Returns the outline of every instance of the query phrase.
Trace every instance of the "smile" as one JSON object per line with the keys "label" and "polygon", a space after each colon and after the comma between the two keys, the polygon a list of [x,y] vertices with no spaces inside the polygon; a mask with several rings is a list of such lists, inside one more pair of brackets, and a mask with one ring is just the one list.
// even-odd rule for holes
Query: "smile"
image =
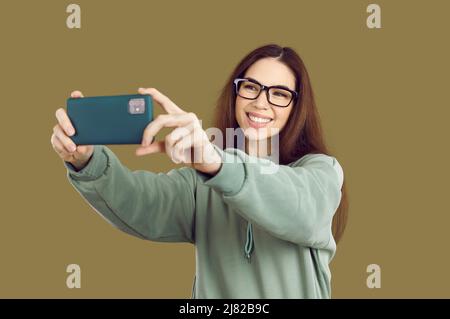
{"label": "smile", "polygon": [[269,117],[257,114],[252,112],[247,112],[249,113],[246,113],[248,121],[250,125],[251,126],[255,128],[259,128],[264,126],[270,122],[274,120],[273,119]]}

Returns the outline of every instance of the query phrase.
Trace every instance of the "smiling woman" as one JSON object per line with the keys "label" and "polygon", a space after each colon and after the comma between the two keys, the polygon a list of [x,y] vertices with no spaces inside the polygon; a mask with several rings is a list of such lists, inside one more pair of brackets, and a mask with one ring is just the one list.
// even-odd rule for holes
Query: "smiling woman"
{"label": "smiling woman", "polygon": [[[245,131],[249,131],[248,138],[260,140],[269,138],[281,131],[286,124],[292,109],[293,99],[297,96],[295,75],[290,68],[276,58],[269,57],[260,59],[248,68],[244,75],[244,79],[238,79],[234,81],[236,88],[236,119],[240,128]],[[248,130],[249,126],[256,129],[265,128],[262,133],[261,130]],[[248,145],[259,145],[254,143],[248,143]],[[250,151],[252,155],[258,153]],[[267,94],[261,94],[264,90]]]}
{"label": "smiling woman", "polygon": [[[102,145],[88,146],[74,146],[69,137],[75,132],[63,109],[57,111],[58,124],[54,128],[50,143],[66,165],[68,180],[94,209],[119,229],[142,239],[165,242],[190,242],[196,246],[196,273],[192,291],[192,298],[331,298],[331,289],[329,264],[336,252],[336,243],[342,235],[346,223],[347,204],[343,171],[338,161],[326,149],[307,71],[302,61],[295,51],[275,45],[268,45],[255,49],[239,63],[226,83],[219,98],[216,111],[216,126],[223,134],[228,129],[241,129],[247,142],[245,149],[239,149],[235,139],[221,144],[229,146],[224,149],[212,144],[199,123],[197,115],[180,107],[154,88],[138,90],[142,94],[149,94],[166,112],[148,125],[143,134],[142,144],[136,151],[137,156],[165,152],[172,161],[187,164],[164,174],[145,171],[129,171],[108,147]],[[261,154],[261,145],[276,137],[280,142],[280,163],[275,163]],[[164,127],[175,128],[161,141],[154,141],[154,137]],[[278,168],[270,174],[264,174],[263,169],[269,162]],[[72,97],[82,98],[81,92],[73,92]],[[192,156],[200,160],[192,162]]]}

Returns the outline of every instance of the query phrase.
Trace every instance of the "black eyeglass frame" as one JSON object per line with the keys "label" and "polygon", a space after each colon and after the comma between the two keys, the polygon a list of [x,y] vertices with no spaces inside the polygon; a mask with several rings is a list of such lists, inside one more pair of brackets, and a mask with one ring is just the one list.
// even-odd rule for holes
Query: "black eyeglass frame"
{"label": "black eyeglass frame", "polygon": [[[268,102],[273,105],[279,107],[288,107],[291,103],[292,101],[297,99],[298,97],[298,92],[289,89],[285,87],[280,85],[270,86],[266,86],[262,84],[255,80],[246,78],[237,78],[233,81],[235,88],[235,93],[239,96],[246,99],[252,100],[256,100],[265,89],[266,93],[266,97]],[[270,101],[270,99],[269,90],[273,88],[276,88],[284,90],[290,92],[292,95],[291,99],[288,104],[284,106],[275,104]],[[245,81],[246,81],[259,85],[261,89],[255,98],[251,98],[245,97],[239,94],[239,83]]]}

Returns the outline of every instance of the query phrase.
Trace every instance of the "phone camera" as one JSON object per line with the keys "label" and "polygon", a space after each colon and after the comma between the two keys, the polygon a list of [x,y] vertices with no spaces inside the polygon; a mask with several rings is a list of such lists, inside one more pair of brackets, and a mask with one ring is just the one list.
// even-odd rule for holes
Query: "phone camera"
{"label": "phone camera", "polygon": [[141,98],[137,98],[135,99],[131,99],[129,102],[129,113],[132,114],[141,114],[145,113],[145,100]]}

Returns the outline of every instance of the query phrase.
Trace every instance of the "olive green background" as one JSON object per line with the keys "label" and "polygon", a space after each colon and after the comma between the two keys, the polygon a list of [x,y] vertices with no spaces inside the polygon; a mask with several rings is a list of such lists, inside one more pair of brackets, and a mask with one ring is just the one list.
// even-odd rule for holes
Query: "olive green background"
{"label": "olive green background", "polygon": [[[119,232],[96,214],[67,181],[65,167],[50,145],[56,109],[65,106],[65,100],[72,90],[78,89],[87,95],[132,94],[141,86],[158,88],[184,109],[196,113],[206,128],[211,124],[214,104],[227,77],[242,57],[258,46],[272,42],[293,47],[303,58],[311,77],[329,148],[343,166],[350,199],[350,217],[346,234],[331,265],[334,298],[450,298],[450,264],[448,233],[450,223],[448,199],[449,181],[449,90],[448,1],[253,1],[78,1],[2,1],[0,7],[1,57],[1,132],[2,152],[0,246],[0,297],[50,298],[189,298],[195,269],[195,251],[193,245],[158,243],[144,241]],[[118,157],[130,168],[165,172],[175,166],[163,155],[135,157],[135,146],[112,146]],[[66,6],[72,2],[81,5],[82,30],[71,30],[66,27]],[[366,28],[367,6],[373,2],[381,6],[382,30]],[[66,266],[72,263],[81,265],[81,289],[67,289],[66,284]],[[381,289],[368,289],[366,267],[373,262],[381,267]]]}

